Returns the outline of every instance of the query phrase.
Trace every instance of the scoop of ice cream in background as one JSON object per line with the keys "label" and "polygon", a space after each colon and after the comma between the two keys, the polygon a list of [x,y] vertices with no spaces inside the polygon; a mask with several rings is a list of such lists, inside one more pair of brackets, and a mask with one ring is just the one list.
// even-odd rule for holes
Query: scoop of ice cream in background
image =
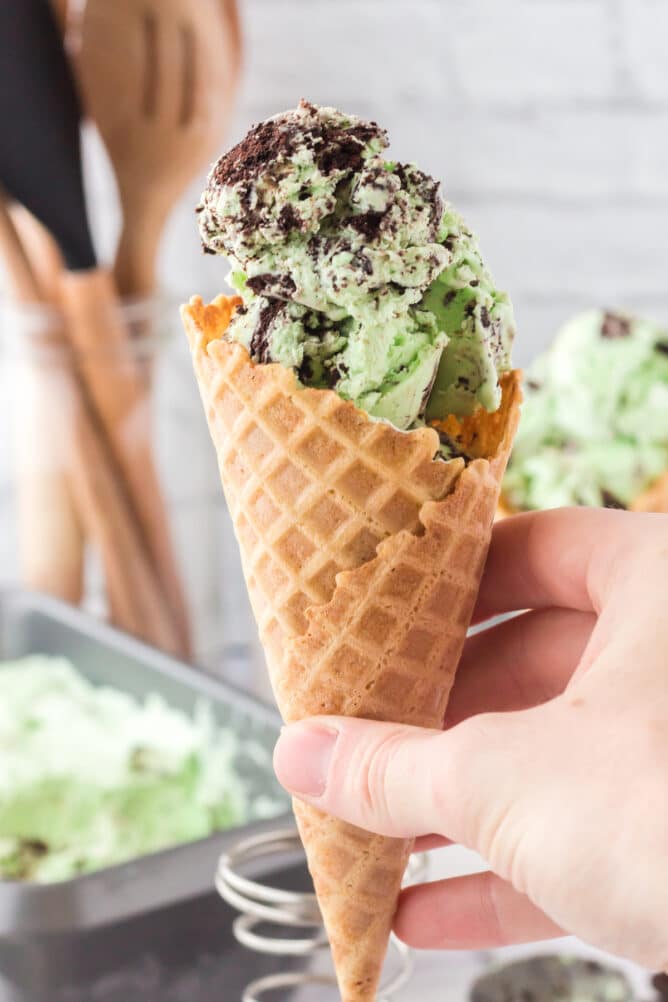
{"label": "scoop of ice cream in background", "polygon": [[298,107],[261,123],[214,165],[198,209],[204,250],[226,256],[231,266],[230,282],[243,298],[227,334],[244,345],[256,363],[277,362],[294,369],[303,385],[332,389],[370,414],[406,430],[423,421],[471,413],[479,405],[494,411],[500,404],[499,375],[508,369],[515,322],[507,295],[497,290],[484,266],[476,242],[459,216],[441,201],[438,183],[415,166],[384,159],[388,136],[377,124],[302,101]]}
{"label": "scoop of ice cream in background", "polygon": [[525,402],[511,460],[504,482],[504,496],[511,507],[518,510],[551,508],[570,504],[627,507],[668,469],[668,333],[649,321],[621,314],[592,310],[577,316],[560,331],[551,348],[530,367],[525,380]]}

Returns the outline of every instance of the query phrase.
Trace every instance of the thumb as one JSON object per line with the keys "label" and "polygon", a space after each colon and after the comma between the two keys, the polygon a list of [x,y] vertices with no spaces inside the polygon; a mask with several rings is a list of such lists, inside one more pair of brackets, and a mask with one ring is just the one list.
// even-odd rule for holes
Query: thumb
{"label": "thumb", "polygon": [[280,783],[296,797],[359,827],[387,836],[408,837],[436,833],[482,850],[488,831],[514,802],[517,784],[526,776],[526,763],[531,710],[520,713],[488,714],[471,718],[445,732],[351,718],[317,717],[284,727],[274,751],[274,767]]}

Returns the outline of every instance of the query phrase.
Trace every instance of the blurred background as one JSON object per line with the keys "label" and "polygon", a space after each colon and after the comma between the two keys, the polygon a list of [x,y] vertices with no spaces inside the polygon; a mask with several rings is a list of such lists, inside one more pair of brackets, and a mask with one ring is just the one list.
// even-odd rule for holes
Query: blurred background
{"label": "blurred background", "polygon": [[[295,105],[301,97],[377,120],[389,131],[392,159],[414,161],[443,182],[443,192],[478,234],[484,257],[498,283],[512,294],[517,316],[516,364],[527,365],[569,317],[588,307],[626,308],[668,325],[668,3],[657,0],[297,0],[53,0],[83,103],[81,134],[85,199],[100,273],[87,291],[68,279],[67,309],[54,309],[59,253],[0,197],[0,586],[23,584],[67,599],[268,699],[268,683],[177,305],[197,293],[208,299],[226,290],[224,262],[201,253],[194,214],[209,163],[261,119]],[[200,972],[179,986],[172,972],[162,980],[141,959],[137,995],[144,1000],[228,997],[230,972],[243,975],[236,953],[222,975],[206,955]],[[436,988],[441,999],[463,999],[474,972],[487,968],[489,954],[451,954],[446,969],[438,956],[423,958],[405,999]],[[0,142],[0,183],[17,126],[47,134],[20,106],[26,91],[8,86],[0,57],[0,97],[9,123]],[[146,655],[91,654],[87,645],[78,668],[94,669],[94,683],[133,675]],[[51,209],[64,197],[56,150],[45,151],[33,179]],[[204,892],[212,898],[200,926],[184,915],[200,950],[204,925],[212,930],[213,954],[221,953],[219,934],[208,916],[221,914],[210,888],[214,856],[202,865]],[[44,652],[41,634],[30,639],[21,624],[4,657]],[[148,498],[149,518],[140,519],[142,473],[148,484],[154,462],[160,487]],[[449,855],[449,874],[474,869],[480,862],[464,852]],[[120,981],[94,997],[115,1002],[133,998]],[[46,0],[0,0],[0,12],[40,7]],[[162,541],[172,537],[173,552],[154,553],[147,541],[155,530]],[[141,240],[152,230],[156,239],[155,275]],[[125,302],[117,315],[114,295],[105,267],[110,265]],[[179,940],[171,914],[160,949]],[[0,976],[0,1002],[34,1002],[36,995],[4,995]],[[65,334],[74,332],[79,367],[75,373]],[[161,662],[154,662],[146,691],[160,683]],[[31,305],[31,279],[39,279],[41,306]],[[117,250],[124,224],[128,252],[125,263]],[[182,603],[188,626],[172,633]],[[629,968],[644,998],[645,973]],[[261,764],[268,779],[272,730]],[[15,255],[17,235],[30,260]],[[166,861],[169,874],[189,869]],[[45,974],[45,999],[54,999]]]}
{"label": "blurred background", "polygon": [[[549,342],[560,323],[588,306],[624,307],[668,322],[668,63],[665,58],[668,6],[656,0],[476,0],[238,0],[243,42],[242,67],[230,121],[220,128],[219,150],[238,140],[253,122],[295,104],[301,96],[378,120],[389,129],[392,157],[413,160],[442,180],[444,192],[478,233],[483,253],[499,284],[511,291],[517,314],[516,362],[523,366]],[[237,557],[176,306],[195,292],[209,298],[224,289],[225,264],[200,252],[193,211],[206,177],[201,167],[166,217],[157,260],[158,285],[169,306],[161,315],[160,377],[154,384],[155,446],[192,615],[197,660],[248,681],[247,661],[234,659],[255,643]],[[85,181],[92,227],[101,260],[112,261],[121,222],[115,177],[95,126],[86,123],[84,134]],[[19,574],[7,527],[12,524],[12,468],[8,459],[0,473],[0,524],[4,541],[0,572],[6,580]]]}

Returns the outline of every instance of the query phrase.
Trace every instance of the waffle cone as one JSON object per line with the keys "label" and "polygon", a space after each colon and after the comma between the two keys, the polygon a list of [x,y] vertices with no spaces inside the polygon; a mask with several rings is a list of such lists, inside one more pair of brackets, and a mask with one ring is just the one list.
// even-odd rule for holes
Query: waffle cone
{"label": "waffle cone", "polygon": [[[505,378],[502,408],[494,415],[481,414],[446,427],[476,458],[466,467],[463,460],[433,461],[439,442],[434,428],[404,433],[372,419],[331,391],[300,388],[292,372],[276,364],[254,365],[243,347],[222,338],[238,299],[220,297],[207,307],[196,297],[182,310],[200,389],[217,453],[223,486],[240,545],[245,576],[280,711],[287,722],[322,713],[352,715],[440,728],[479,586],[502,478],[517,423],[520,393],[517,373]],[[295,801],[294,808],[327,931],[344,1002],[374,1000],[411,840],[378,837]]]}

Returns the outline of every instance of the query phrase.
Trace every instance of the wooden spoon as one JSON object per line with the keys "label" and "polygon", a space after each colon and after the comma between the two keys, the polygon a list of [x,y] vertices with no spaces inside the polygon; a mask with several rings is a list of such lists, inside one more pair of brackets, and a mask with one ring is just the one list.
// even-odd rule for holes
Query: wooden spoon
{"label": "wooden spoon", "polygon": [[240,67],[240,31],[236,0],[121,0],[87,0],[81,27],[81,46],[77,60],[86,111],[95,122],[106,145],[116,175],[124,220],[115,263],[115,280],[123,297],[147,296],[154,292],[156,260],[161,234],[169,213],[189,182],[215,155],[229,120]]}
{"label": "wooden spoon", "polygon": [[51,0],[52,6],[56,15],[59,27],[62,33],[64,34],[66,29],[69,10],[69,0]]}

